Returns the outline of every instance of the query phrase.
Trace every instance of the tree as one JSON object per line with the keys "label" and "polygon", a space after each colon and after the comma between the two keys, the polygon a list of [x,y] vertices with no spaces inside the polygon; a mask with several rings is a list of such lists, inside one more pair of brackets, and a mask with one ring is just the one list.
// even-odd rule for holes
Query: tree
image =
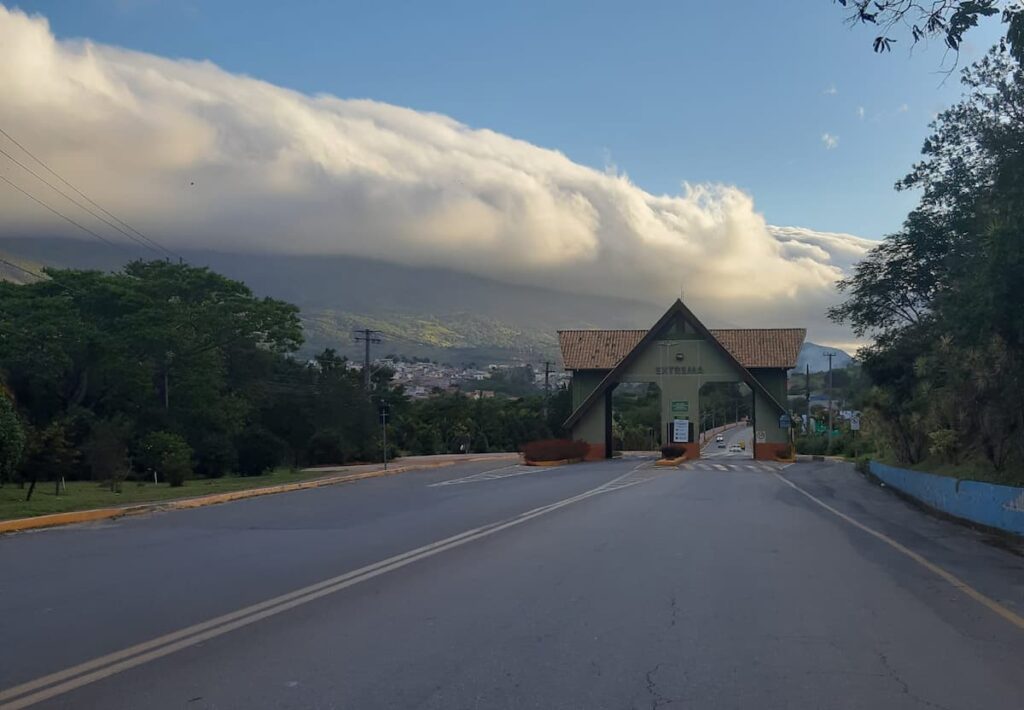
{"label": "tree", "polygon": [[878,27],[881,33],[874,38],[872,46],[876,53],[888,52],[898,40],[895,35],[900,32],[908,33],[913,44],[932,37],[940,37],[949,49],[958,51],[963,41],[964,34],[977,25],[981,19],[998,15],[1007,27],[1004,42],[1017,61],[1024,61],[1024,11],[1014,0],[889,0],[833,0],[849,10],[848,22],[868,24]]}
{"label": "tree", "polygon": [[127,475],[129,468],[127,450],[127,443],[130,438],[130,426],[126,420],[102,420],[93,424],[90,438],[83,447],[84,456],[94,480],[110,481],[110,491],[121,492],[121,483]]}
{"label": "tree", "polygon": [[996,49],[964,71],[965,97],[939,116],[922,150],[923,157],[897,187],[919,189],[923,197],[898,234],[885,238],[840,286],[848,299],[830,312],[832,319],[852,325],[857,334],[874,336],[874,345],[861,351],[864,372],[874,386],[866,401],[897,460],[918,463],[928,452],[950,463],[979,458],[996,472],[1012,471],[1011,462],[1024,464],[1024,291],[1024,245],[1020,236],[1024,231],[1024,74],[1010,54]]}
{"label": "tree", "polygon": [[79,455],[69,444],[66,434],[66,423],[57,420],[41,430],[34,430],[28,441],[28,453],[23,462],[24,475],[31,482],[26,495],[26,501],[30,500],[34,492],[37,481],[41,476],[44,480],[53,480],[55,487],[55,495],[59,495],[61,479]]}
{"label": "tree", "polygon": [[4,392],[0,389],[0,486],[12,478],[22,459],[25,446],[25,433],[12,401]]}
{"label": "tree", "polygon": [[171,487],[181,487],[192,472],[192,452],[188,445],[182,437],[171,432],[163,431],[149,433],[141,442],[139,449],[139,459],[144,466],[162,475]]}

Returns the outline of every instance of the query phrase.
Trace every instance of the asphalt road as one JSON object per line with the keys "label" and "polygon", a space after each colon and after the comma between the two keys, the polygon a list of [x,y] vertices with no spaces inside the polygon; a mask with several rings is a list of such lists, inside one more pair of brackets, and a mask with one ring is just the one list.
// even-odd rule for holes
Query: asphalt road
{"label": "asphalt road", "polygon": [[[0,697],[14,707],[29,699],[49,708],[700,708],[1015,708],[1024,700],[1024,558],[991,544],[981,534],[929,517],[862,479],[846,464],[767,465],[757,470],[661,470],[638,458],[545,470],[480,463],[364,481],[357,484],[261,498],[215,507],[0,538],[0,688],[9,688],[98,657],[92,664]],[[295,590],[302,592],[203,626],[195,625]],[[187,631],[119,655],[109,654],[183,628]]]}
{"label": "asphalt road", "polygon": [[[720,447],[713,437],[702,450],[702,456],[706,458],[753,459],[753,435],[752,428],[748,426],[741,427],[737,426],[722,432],[724,447]],[[745,441],[745,449],[740,452],[730,452],[728,447],[739,444]]]}

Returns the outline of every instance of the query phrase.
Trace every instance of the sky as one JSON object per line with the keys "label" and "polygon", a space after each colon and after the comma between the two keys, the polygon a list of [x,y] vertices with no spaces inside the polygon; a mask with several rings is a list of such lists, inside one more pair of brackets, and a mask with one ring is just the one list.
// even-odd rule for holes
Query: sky
{"label": "sky", "polygon": [[[21,9],[46,15],[57,37],[78,37],[173,58],[209,60],[221,67],[306,93],[372,99],[418,110],[442,113],[470,126],[487,128],[562,152],[576,162],[600,168],[612,163],[650,193],[676,193],[681,183],[723,182],[750,192],[770,223],[857,234],[874,240],[898,228],[915,198],[891,189],[916,158],[933,114],[958,98],[959,84],[941,71],[953,62],[939,42],[910,49],[908,42],[885,56],[870,52],[871,28],[844,25],[842,9],[831,0],[688,2],[620,2],[337,2],[328,0],[287,3],[246,0],[51,0],[16,3]],[[960,61],[970,61],[999,38],[999,23],[989,22],[971,34]]]}
{"label": "sky", "polygon": [[[891,188],[915,160],[933,114],[958,98],[960,85],[940,71],[952,61],[935,47],[873,55],[868,29],[844,26],[841,10],[828,0],[787,3],[632,3],[512,3],[163,2],[159,0],[0,3],[0,125],[103,205],[171,245],[366,256],[415,265],[443,265],[503,280],[663,303],[681,290],[710,323],[748,326],[807,324],[815,341],[849,346],[850,334],[824,319],[824,309],[838,300],[834,285],[876,239],[896,229],[915,199]],[[67,224],[10,189],[0,191],[0,233],[50,233]],[[975,59],[998,34],[996,25],[972,33],[959,61]],[[17,166],[0,162],[0,174],[39,195],[52,194]]]}

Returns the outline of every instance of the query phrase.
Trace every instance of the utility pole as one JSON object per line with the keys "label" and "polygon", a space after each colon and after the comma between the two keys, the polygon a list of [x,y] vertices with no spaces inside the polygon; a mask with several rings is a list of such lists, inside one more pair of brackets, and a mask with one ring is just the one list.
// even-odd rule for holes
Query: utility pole
{"label": "utility pole", "polygon": [[169,369],[174,356],[174,352],[168,351],[165,354],[165,362],[163,370],[163,393],[164,407],[165,411],[169,411]]}
{"label": "utility pole", "polygon": [[549,383],[549,378],[551,371],[550,367],[552,363],[549,361],[544,361],[544,416],[546,420],[548,414],[550,386]]}
{"label": "utility pole", "polygon": [[381,331],[367,329],[355,330],[355,342],[365,342],[364,366],[363,370],[364,380],[364,387],[368,393],[370,389],[370,347],[371,343],[380,343],[381,339],[376,337]]}
{"label": "utility pole", "polygon": [[380,407],[379,411],[382,430],[383,466],[385,471],[387,471],[388,465],[387,434],[387,422],[389,414],[389,407],[387,401],[382,399],[380,403]]}
{"label": "utility pole", "polygon": [[806,416],[805,435],[810,433],[811,420],[810,413],[811,415],[810,400],[811,395],[810,390],[810,377],[809,362],[805,366],[805,388],[806,410]]}
{"label": "utility pole", "polygon": [[832,361],[836,354],[835,352],[824,353],[824,356],[829,359],[828,378],[828,412],[829,416],[828,433],[828,441],[831,442],[833,427],[832,397],[833,392]]}

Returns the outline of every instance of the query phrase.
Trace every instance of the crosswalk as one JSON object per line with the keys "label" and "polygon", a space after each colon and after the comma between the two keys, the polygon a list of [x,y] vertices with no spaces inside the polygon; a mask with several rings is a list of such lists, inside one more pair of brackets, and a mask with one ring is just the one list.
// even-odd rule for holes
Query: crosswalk
{"label": "crosswalk", "polygon": [[742,462],[714,461],[705,461],[685,462],[676,467],[682,470],[727,471],[747,471],[776,472],[784,468],[790,464],[778,464],[770,462],[766,462],[746,460]]}
{"label": "crosswalk", "polygon": [[[699,461],[684,462],[675,467],[680,470],[695,470],[717,472],[737,471],[742,472],[777,472],[789,465],[771,462],[755,461],[748,459],[728,461],[724,460],[710,460],[705,458]],[[520,464],[512,464],[460,477],[429,484],[428,487],[437,487],[470,484],[501,479],[546,471],[550,469],[527,466]],[[667,470],[654,468],[651,463],[639,466],[620,485],[632,484],[643,478],[656,476]]]}

